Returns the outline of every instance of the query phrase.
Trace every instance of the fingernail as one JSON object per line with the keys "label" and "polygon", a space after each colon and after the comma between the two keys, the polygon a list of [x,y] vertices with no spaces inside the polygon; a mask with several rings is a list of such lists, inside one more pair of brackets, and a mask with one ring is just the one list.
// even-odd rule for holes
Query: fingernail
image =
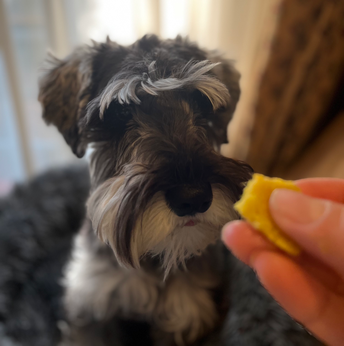
{"label": "fingernail", "polygon": [[323,215],[325,210],[326,202],[320,199],[313,198],[291,190],[283,189],[275,189],[271,195],[269,203],[270,210],[274,219],[278,222],[279,219],[286,219],[291,222],[299,224],[309,224],[316,221]]}

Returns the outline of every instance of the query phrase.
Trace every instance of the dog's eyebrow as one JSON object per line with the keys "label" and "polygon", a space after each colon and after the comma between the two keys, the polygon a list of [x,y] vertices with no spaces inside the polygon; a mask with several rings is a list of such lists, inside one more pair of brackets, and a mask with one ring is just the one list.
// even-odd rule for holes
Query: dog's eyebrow
{"label": "dog's eyebrow", "polygon": [[191,59],[187,64],[167,78],[161,78],[158,71],[155,60],[149,64],[147,71],[140,75],[135,75],[127,76],[123,73],[117,74],[108,84],[100,96],[100,117],[102,118],[105,111],[109,106],[112,101],[116,100],[121,104],[133,102],[137,104],[142,103],[136,93],[144,92],[154,96],[158,96],[159,92],[179,89],[188,90],[198,90],[206,96],[210,101],[215,110],[228,104],[230,99],[229,92],[225,85],[214,76],[206,73],[221,63],[212,63],[207,60],[196,62]]}

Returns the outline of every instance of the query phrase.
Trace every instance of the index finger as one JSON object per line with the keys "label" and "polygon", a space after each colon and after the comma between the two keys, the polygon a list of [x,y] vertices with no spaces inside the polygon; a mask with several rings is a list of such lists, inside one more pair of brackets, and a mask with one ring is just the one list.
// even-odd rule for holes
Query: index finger
{"label": "index finger", "polygon": [[330,200],[339,203],[344,203],[344,179],[330,178],[309,178],[295,181],[295,183],[301,190],[305,194],[309,196],[324,199]]}

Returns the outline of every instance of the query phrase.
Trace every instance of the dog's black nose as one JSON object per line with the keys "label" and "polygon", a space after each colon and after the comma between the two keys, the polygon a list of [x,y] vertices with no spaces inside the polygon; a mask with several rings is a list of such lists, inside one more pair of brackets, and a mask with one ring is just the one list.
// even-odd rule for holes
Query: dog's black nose
{"label": "dog's black nose", "polygon": [[179,216],[194,215],[197,213],[203,213],[208,210],[212,202],[212,198],[213,198],[211,185],[208,182],[203,184],[193,185],[182,185],[167,191],[165,196],[168,204],[175,214]]}

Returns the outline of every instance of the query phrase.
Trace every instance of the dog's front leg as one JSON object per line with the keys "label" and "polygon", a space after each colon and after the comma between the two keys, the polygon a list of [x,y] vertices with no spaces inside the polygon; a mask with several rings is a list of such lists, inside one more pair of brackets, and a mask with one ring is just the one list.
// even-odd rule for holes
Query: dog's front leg
{"label": "dog's front leg", "polygon": [[210,291],[214,282],[208,282],[205,280],[197,280],[196,276],[193,281],[192,274],[179,272],[167,279],[165,288],[160,296],[157,308],[154,312],[154,323],[163,331],[173,335],[174,340],[176,345],[185,345],[193,342],[212,329],[215,325],[218,319],[217,309]]}

